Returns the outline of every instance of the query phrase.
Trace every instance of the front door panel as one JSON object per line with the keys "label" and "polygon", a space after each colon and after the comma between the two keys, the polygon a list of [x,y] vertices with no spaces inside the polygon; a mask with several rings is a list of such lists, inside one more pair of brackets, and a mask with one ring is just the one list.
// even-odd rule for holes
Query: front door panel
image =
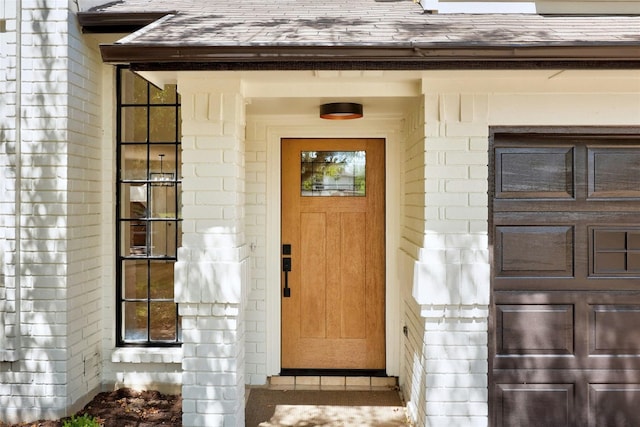
{"label": "front door panel", "polygon": [[[290,245],[290,256],[285,249],[282,258],[291,258],[291,271],[282,273],[282,369],[385,369],[384,302],[385,289],[384,224],[384,139],[283,139],[282,147],[282,245]],[[285,274],[289,290],[285,291]]]}

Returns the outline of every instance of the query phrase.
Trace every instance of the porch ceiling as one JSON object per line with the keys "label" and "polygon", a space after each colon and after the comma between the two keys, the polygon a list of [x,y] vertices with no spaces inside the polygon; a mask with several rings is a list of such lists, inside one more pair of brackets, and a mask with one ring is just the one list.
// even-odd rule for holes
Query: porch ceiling
{"label": "porch ceiling", "polygon": [[[257,70],[272,69],[392,69],[573,67],[578,68],[635,68],[640,66],[640,16],[543,16],[531,14],[510,14],[476,15],[468,14],[434,15],[424,14],[421,6],[410,1],[340,0],[326,0],[322,2],[250,0],[238,2],[198,2],[193,0],[181,2],[178,12],[170,13],[115,43],[101,45],[104,62],[129,63],[140,70],[233,69]],[[149,13],[140,0],[126,0],[100,9],[80,14],[82,20],[98,21],[101,15],[113,20],[113,13]]]}

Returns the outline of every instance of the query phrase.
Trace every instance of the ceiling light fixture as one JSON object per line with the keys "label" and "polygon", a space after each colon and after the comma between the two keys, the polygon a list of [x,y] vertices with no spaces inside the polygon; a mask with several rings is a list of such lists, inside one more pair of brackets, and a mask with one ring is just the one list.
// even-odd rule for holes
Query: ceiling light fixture
{"label": "ceiling light fixture", "polygon": [[339,102],[341,103],[332,103],[322,104],[320,107],[320,117],[324,119],[335,120],[345,120],[361,118],[363,117],[363,104],[355,103]]}

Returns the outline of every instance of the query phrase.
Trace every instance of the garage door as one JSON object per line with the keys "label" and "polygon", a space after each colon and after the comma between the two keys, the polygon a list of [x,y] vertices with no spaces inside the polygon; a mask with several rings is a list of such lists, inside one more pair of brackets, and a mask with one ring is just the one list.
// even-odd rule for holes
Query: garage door
{"label": "garage door", "polygon": [[493,426],[547,427],[574,426],[640,426],[640,135],[533,135],[494,133],[491,146],[491,167],[493,179],[490,184],[492,265],[492,302],[490,314],[490,417]]}

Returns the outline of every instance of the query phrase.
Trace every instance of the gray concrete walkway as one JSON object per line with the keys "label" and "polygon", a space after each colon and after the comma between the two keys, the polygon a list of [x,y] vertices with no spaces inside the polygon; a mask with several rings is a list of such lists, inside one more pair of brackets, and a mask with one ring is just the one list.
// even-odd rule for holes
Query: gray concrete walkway
{"label": "gray concrete walkway", "polygon": [[264,388],[247,389],[248,397],[245,411],[246,427],[264,427],[287,426],[303,427],[318,426],[374,426],[379,427],[408,426],[404,405],[397,390],[391,388],[387,390],[370,390],[362,391],[340,390],[277,390]]}

